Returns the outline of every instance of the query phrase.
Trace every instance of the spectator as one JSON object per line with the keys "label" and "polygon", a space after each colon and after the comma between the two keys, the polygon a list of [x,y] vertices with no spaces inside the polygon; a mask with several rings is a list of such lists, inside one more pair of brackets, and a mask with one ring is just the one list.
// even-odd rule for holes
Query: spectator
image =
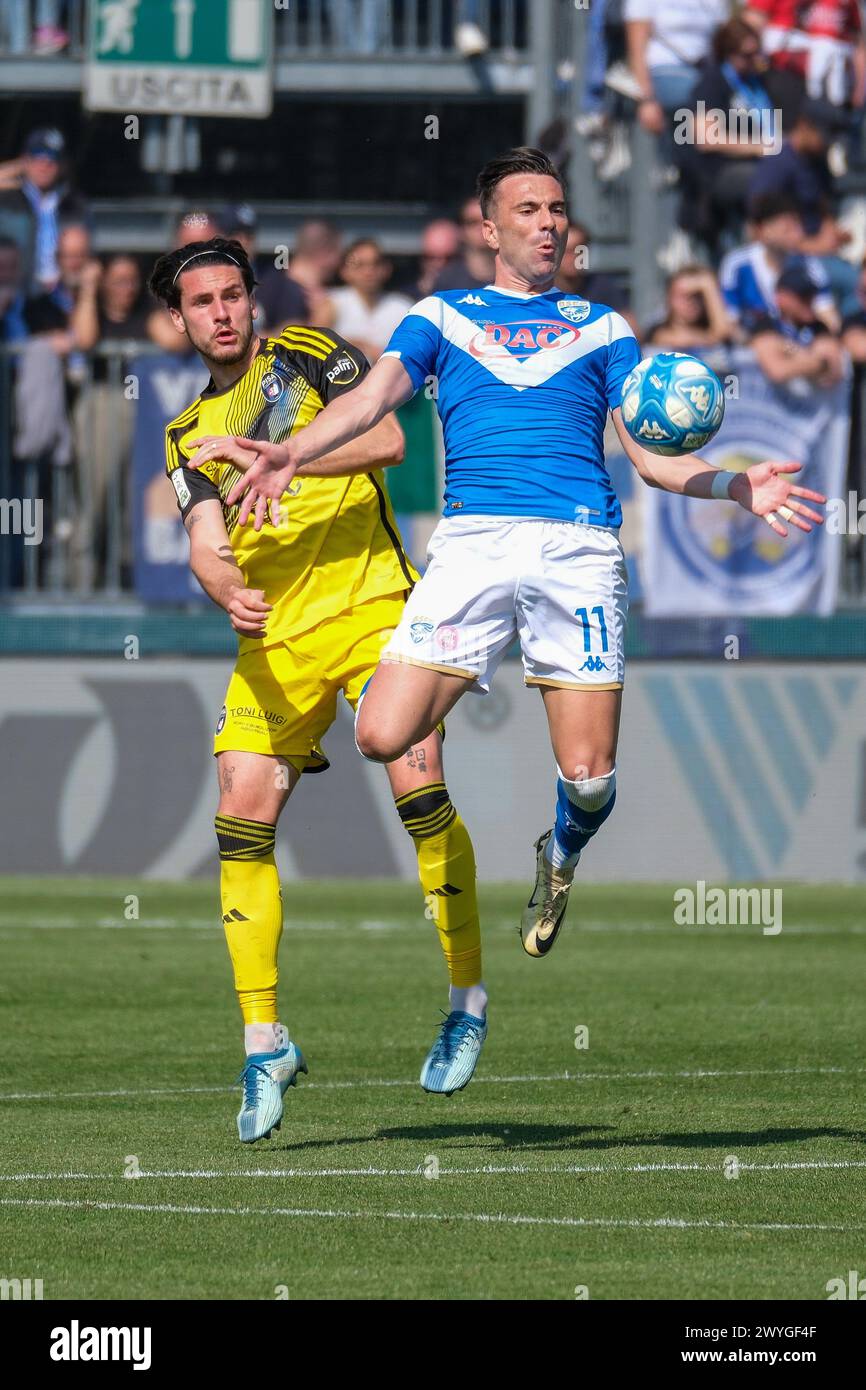
{"label": "spectator", "polygon": [[849,105],[860,108],[866,98],[866,48],[859,0],[824,0],[802,3],[798,0],[748,0],[743,17],[761,33],[765,50],[778,70],[791,73],[804,82],[809,96],[814,98],[823,97],[837,106]]}
{"label": "spectator", "polygon": [[346,249],[341,272],[346,286],[330,292],[334,315],[333,325],[338,333],[360,348],[372,363],[379,359],[394,330],[412,306],[412,301],[404,294],[384,290],[393,269],[375,240],[362,237]]}
{"label": "spectator", "polygon": [[257,265],[255,257],[257,221],[255,210],[247,203],[224,209],[221,219],[223,234],[239,242],[246,252],[251,264],[256,268],[255,302],[257,307],[256,318],[257,329],[262,332],[272,329],[277,331],[287,324],[307,324],[309,319],[306,295],[302,288],[286,270],[278,269],[273,261],[264,260]]}
{"label": "spectator", "polygon": [[750,326],[749,340],[757,361],[768,380],[777,385],[787,384],[796,379],[804,379],[819,387],[829,387],[843,380],[845,372],[845,358],[842,346],[816,317],[814,304],[818,286],[811,278],[807,267],[801,264],[786,268],[776,283],[774,313],[756,317]]}
{"label": "spectator", "polygon": [[[782,143],[773,101],[761,77],[764,66],[759,40],[753,28],[737,17],[722,25],[713,38],[713,62],[704,69],[692,92],[687,106],[695,114],[693,137],[680,143],[680,132],[675,129],[674,138],[678,148],[678,162],[683,174],[683,212],[680,223],[714,248],[733,211],[741,220],[750,181],[761,157]],[[719,122],[718,112],[726,113],[726,123]]]}
{"label": "spectator", "polygon": [[414,304],[431,293],[439,278],[457,258],[460,247],[460,229],[457,224],[449,219],[437,219],[427,224],[422,233],[420,260],[417,278],[402,288]]}
{"label": "spectator", "polygon": [[48,338],[53,351],[65,359],[65,371],[73,378],[83,376],[84,358],[76,351],[70,320],[78,290],[80,275],[89,255],[90,239],[87,228],[73,224],[61,230],[57,253],[60,278],[52,290],[31,295],[23,294],[23,317],[28,335]]}
{"label": "spectator", "polygon": [[[72,329],[78,346],[89,353],[96,345],[112,340],[145,340],[147,336],[148,311],[142,300],[143,283],[139,266],[135,258],[121,253],[109,257],[104,268],[99,261],[90,260],[82,270],[79,281],[79,292],[71,316]],[[100,368],[94,363],[94,380],[104,380],[106,375],[104,362]]]}
{"label": "spectator", "polygon": [[731,8],[730,0],[625,0],[623,11],[625,23],[629,65],[642,93],[638,108],[638,118],[643,128],[659,136],[667,130],[672,112],[686,106],[699,76],[699,67],[709,53],[713,31],[728,19]]}
{"label": "spectator", "polygon": [[328,291],[336,282],[342,258],[342,237],[335,224],[326,219],[309,219],[302,224],[296,237],[295,246],[288,270],[293,280],[301,286],[306,296],[310,322],[322,327],[332,326],[332,309]]}
{"label": "spectator", "polygon": [[804,253],[832,257],[851,239],[832,214],[834,194],[832,176],[827,163],[827,149],[839,127],[839,115],[827,102],[808,101],[803,103],[779,152],[764,157],[753,172],[749,187],[749,199],[770,194],[785,194],[794,198],[799,208],[805,234],[801,249]]}
{"label": "spectator", "polygon": [[435,290],[462,289],[480,289],[491,283],[494,275],[494,255],[484,240],[482,228],[484,219],[478,199],[473,196],[465,201],[460,212],[461,243],[460,253],[441,272],[434,285]]}
{"label": "spectator", "polygon": [[729,312],[742,323],[774,312],[776,284],[783,270],[796,263],[805,264],[810,278],[816,287],[814,308],[818,318],[833,332],[838,331],[840,321],[831,292],[829,279],[820,260],[802,255],[803,228],[797,203],[790,195],[777,194],[756,198],[749,206],[751,242],[727,254],[720,264],[720,278],[722,293]]}
{"label": "spectator", "polygon": [[[24,281],[21,249],[15,238],[0,235],[0,341],[22,341],[31,336],[47,336],[54,351],[64,356],[72,351],[75,345],[70,325],[70,316],[74,292],[73,266],[77,264],[77,251],[66,270],[68,281],[61,280],[52,292],[28,296]],[[70,227],[61,232],[59,254],[60,264],[64,266],[64,243],[68,238],[71,254],[74,250],[72,239],[75,233],[81,232],[88,238],[87,230]]]}
{"label": "spectator", "polygon": [[591,234],[584,224],[572,222],[569,226],[565,253],[555,282],[557,288],[598,303],[604,304],[620,312],[625,308],[626,297],[613,278],[602,272],[591,272],[588,265]]}
{"label": "spectator", "polygon": [[8,343],[25,341],[30,331],[27,315],[27,306],[23,280],[23,269],[20,245],[13,237],[0,235],[0,342]]}
{"label": "spectator", "polygon": [[854,362],[859,365],[866,363],[866,261],[863,262],[858,278],[856,295],[857,305],[845,318],[842,325],[842,342]]}
{"label": "spectator", "polygon": [[68,35],[60,26],[60,0],[35,0],[32,13],[34,32],[30,30],[31,13],[25,0],[3,0],[0,4],[0,39],[4,44],[7,52],[18,55],[31,51],[37,56],[46,56],[61,51],[68,42]]}
{"label": "spectator", "polygon": [[648,328],[641,338],[643,345],[654,350],[684,351],[719,346],[740,337],[739,332],[728,314],[714,273],[706,267],[692,265],[684,267],[670,276],[666,288],[666,301],[667,313],[664,319]]}
{"label": "spectator", "polygon": [[200,240],[208,240],[214,237],[224,235],[224,230],[217,217],[213,212],[203,208],[193,208],[182,214],[176,225],[172,244],[177,248],[183,247]]}
{"label": "spectator", "polygon": [[489,37],[482,26],[481,0],[456,0],[455,12],[454,45],[463,58],[471,59],[481,57],[489,48]]}
{"label": "spectator", "polygon": [[0,231],[19,237],[27,264],[25,272],[33,294],[54,289],[58,279],[57,248],[61,223],[73,220],[82,222],[86,220],[84,203],[70,189],[66,178],[65,139],[56,128],[37,128],[27,138],[19,167],[9,181],[17,185],[0,192]]}
{"label": "spectator", "polygon": [[332,47],[338,51],[362,55],[373,55],[381,49],[387,37],[388,11],[381,0],[325,0]]}
{"label": "spectator", "polygon": [[[90,389],[80,393],[73,410],[77,479],[76,520],[72,544],[73,582],[78,589],[89,592],[95,585],[106,557],[108,528],[117,525],[122,514],[123,480],[131,453],[135,405],[127,396],[124,380],[130,368],[126,356],[111,360],[97,353],[92,360]],[[146,339],[149,314],[142,295],[142,276],[136,259],[120,253],[107,259],[104,269],[98,261],[89,261],[82,274],[78,298],[71,321],[77,344],[85,351],[110,344]],[[122,563],[129,563],[129,553],[121,553]],[[124,548],[130,543],[124,532]]]}

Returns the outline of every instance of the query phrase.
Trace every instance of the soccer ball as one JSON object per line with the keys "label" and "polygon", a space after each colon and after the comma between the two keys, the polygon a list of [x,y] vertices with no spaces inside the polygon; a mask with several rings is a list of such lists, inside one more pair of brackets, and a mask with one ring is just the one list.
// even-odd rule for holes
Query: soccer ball
{"label": "soccer ball", "polygon": [[629,435],[648,451],[664,455],[686,454],[701,448],[716,434],[723,420],[725,404],[722,386],[714,372],[697,357],[678,352],[663,352],[641,361],[625,380],[622,391],[622,418]]}

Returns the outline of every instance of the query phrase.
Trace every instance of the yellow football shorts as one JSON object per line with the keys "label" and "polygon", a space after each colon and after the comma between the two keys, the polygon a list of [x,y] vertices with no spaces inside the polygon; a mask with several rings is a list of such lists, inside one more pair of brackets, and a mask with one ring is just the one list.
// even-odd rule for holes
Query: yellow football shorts
{"label": "yellow football shorts", "polygon": [[286,758],[300,771],[321,771],[330,764],[318,745],[336,718],[337,695],[341,690],[353,709],[401,617],[408,593],[403,591],[365,601],[299,636],[240,654],[231,678],[215,732],[214,752],[245,751]]}

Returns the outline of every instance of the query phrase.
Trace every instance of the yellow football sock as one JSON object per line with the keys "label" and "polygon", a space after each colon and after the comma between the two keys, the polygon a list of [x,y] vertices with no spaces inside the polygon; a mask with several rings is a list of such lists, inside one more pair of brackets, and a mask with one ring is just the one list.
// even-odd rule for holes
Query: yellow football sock
{"label": "yellow football sock", "polygon": [[452,986],[466,988],[479,983],[482,977],[480,924],[476,893],[476,868],[473,847],[468,831],[452,804],[445,783],[433,783],[397,798],[396,805],[403,824],[414,841],[418,858],[419,876],[431,916],[436,923]]}
{"label": "yellow football sock", "polygon": [[235,985],[245,1025],[277,1022],[278,947],[282,931],[282,903],[279,877],[274,857],[275,825],[217,814],[215,823],[221,863],[221,896],[224,927],[234,971]]}

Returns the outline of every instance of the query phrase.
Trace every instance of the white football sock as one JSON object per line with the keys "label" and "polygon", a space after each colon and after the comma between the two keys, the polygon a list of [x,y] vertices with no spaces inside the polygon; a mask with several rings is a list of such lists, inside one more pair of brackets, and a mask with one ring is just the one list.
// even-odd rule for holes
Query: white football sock
{"label": "white football sock", "polygon": [[280,1022],[274,1024],[270,1023],[258,1023],[245,1025],[244,1034],[245,1051],[247,1056],[256,1053],[264,1053],[278,1051],[285,1047],[288,1041],[288,1032]]}
{"label": "white football sock", "polygon": [[469,987],[462,987],[450,986],[449,993],[450,1006],[452,1011],[462,1011],[479,1018],[485,1017],[488,1000],[487,992],[483,981]]}

